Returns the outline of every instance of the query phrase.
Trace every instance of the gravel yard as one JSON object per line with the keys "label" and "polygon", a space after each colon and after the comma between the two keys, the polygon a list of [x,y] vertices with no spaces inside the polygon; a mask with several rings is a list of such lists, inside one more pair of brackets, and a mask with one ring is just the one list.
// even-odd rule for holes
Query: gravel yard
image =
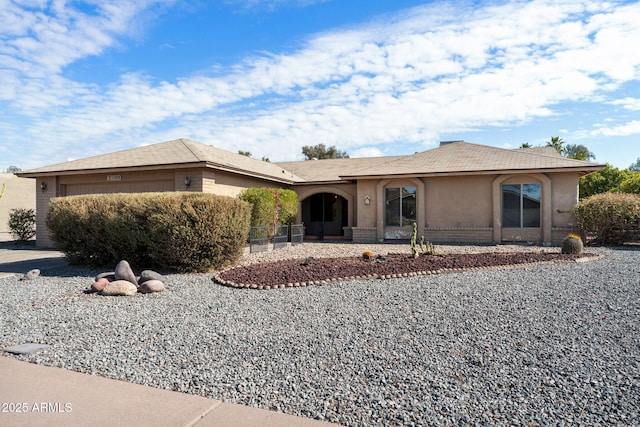
{"label": "gravel yard", "polygon": [[[338,282],[323,286],[265,291],[239,290],[214,284],[211,274],[167,276],[167,292],[129,297],[108,297],[83,293],[97,271],[70,268],[30,281],[19,281],[17,277],[0,278],[0,348],[28,342],[51,344],[52,348],[29,356],[12,356],[42,364],[334,422],[350,426],[393,425],[640,425],[640,249],[636,248],[587,249],[605,257],[584,263],[534,265],[512,269],[452,273],[397,279]],[[246,256],[242,265],[291,257],[360,255],[366,248],[378,253],[407,252],[407,245],[305,244],[301,246]],[[513,251],[511,246],[472,247],[437,246],[438,252]]]}

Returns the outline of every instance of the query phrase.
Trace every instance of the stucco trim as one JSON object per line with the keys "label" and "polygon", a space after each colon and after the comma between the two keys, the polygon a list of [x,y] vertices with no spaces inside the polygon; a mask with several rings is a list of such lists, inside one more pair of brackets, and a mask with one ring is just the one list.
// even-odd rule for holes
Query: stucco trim
{"label": "stucco trim", "polygon": [[417,197],[422,198],[421,202],[419,198],[416,202],[417,210],[417,215],[416,219],[418,228],[418,235],[424,235],[425,213],[425,203],[426,195],[424,182],[420,179],[416,178],[403,178],[401,179],[387,179],[379,181],[376,186],[376,192],[378,201],[376,208],[376,223],[377,231],[376,238],[380,241],[384,240],[385,233],[384,218],[384,190],[389,184],[397,182],[399,184],[406,182],[412,183],[417,189]]}
{"label": "stucco trim", "polygon": [[321,193],[329,193],[336,194],[347,200],[347,227],[354,227],[353,219],[354,197],[353,195],[341,189],[331,186],[319,186],[302,190],[295,190],[298,195],[299,202],[297,218],[298,223],[302,223],[302,201],[313,195]]}
{"label": "stucco trim", "polygon": [[501,221],[502,213],[502,203],[501,186],[503,183],[512,179],[520,183],[531,183],[526,179],[531,179],[541,184],[542,199],[541,202],[541,233],[543,243],[552,243],[552,183],[550,178],[544,174],[509,174],[499,176],[494,180],[492,190],[493,196],[493,237],[494,243],[501,243],[502,239],[502,225]]}

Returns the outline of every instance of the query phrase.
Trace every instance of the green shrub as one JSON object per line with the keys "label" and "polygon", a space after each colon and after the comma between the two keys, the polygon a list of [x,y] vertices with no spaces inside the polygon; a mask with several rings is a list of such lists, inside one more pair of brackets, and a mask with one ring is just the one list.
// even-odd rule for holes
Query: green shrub
{"label": "green shrub", "polygon": [[243,190],[239,196],[239,199],[252,204],[251,226],[269,226],[269,236],[273,235],[273,229],[276,225],[292,223],[295,219],[298,211],[298,201],[297,194],[292,190],[268,188],[261,188],[253,187]]}
{"label": "green shrub", "polygon": [[631,193],[640,194],[640,172],[632,172],[628,177],[624,179],[620,185],[620,191],[626,193]]}
{"label": "green shrub", "polygon": [[26,241],[35,236],[36,232],[35,224],[36,220],[35,211],[32,209],[25,209],[20,208],[16,209],[11,209],[9,216],[8,226],[13,236],[20,241]]}
{"label": "green shrub", "polygon": [[574,213],[577,219],[579,229],[584,236],[594,236],[594,243],[604,245],[613,245],[620,244],[638,237],[640,230],[640,195],[621,193],[605,193],[592,196],[580,202],[574,209]]}
{"label": "green shrub", "polygon": [[186,272],[204,272],[221,268],[236,261],[242,254],[248,234],[251,208],[249,204],[227,197],[201,193],[145,193],[77,196],[51,199],[46,222],[56,247],[63,252],[71,263],[95,266],[112,266],[122,259],[139,268],[153,268],[159,270]]}

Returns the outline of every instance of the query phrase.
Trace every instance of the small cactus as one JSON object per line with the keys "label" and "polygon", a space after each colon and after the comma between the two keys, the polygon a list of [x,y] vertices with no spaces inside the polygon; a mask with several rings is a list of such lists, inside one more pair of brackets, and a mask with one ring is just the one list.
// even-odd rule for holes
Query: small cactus
{"label": "small cactus", "polygon": [[436,253],[434,245],[430,241],[425,241],[424,236],[421,236],[419,243],[417,240],[417,225],[414,221],[413,226],[413,230],[410,243],[411,251],[413,258],[418,258],[422,252],[422,254],[435,255]]}
{"label": "small cactus", "polygon": [[362,258],[365,260],[370,260],[374,258],[375,256],[375,255],[372,251],[368,250],[365,250],[362,254]]}
{"label": "small cactus", "polygon": [[564,238],[562,245],[561,254],[582,254],[583,250],[583,243],[581,237],[575,234],[569,234]]}

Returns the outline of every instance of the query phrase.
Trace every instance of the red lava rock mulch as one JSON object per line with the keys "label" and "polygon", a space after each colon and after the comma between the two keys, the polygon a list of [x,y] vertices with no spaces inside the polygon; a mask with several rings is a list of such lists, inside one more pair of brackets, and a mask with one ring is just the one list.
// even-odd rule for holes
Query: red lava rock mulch
{"label": "red lava rock mulch", "polygon": [[320,284],[340,280],[353,279],[390,278],[442,273],[442,272],[501,267],[536,263],[567,262],[575,261],[593,256],[589,254],[569,255],[558,253],[536,252],[515,252],[511,253],[485,253],[434,255],[422,255],[416,259],[407,254],[391,254],[369,260],[358,257],[297,259],[238,267],[221,272],[214,278],[220,284],[236,287],[264,289],[305,286],[313,284]]}

